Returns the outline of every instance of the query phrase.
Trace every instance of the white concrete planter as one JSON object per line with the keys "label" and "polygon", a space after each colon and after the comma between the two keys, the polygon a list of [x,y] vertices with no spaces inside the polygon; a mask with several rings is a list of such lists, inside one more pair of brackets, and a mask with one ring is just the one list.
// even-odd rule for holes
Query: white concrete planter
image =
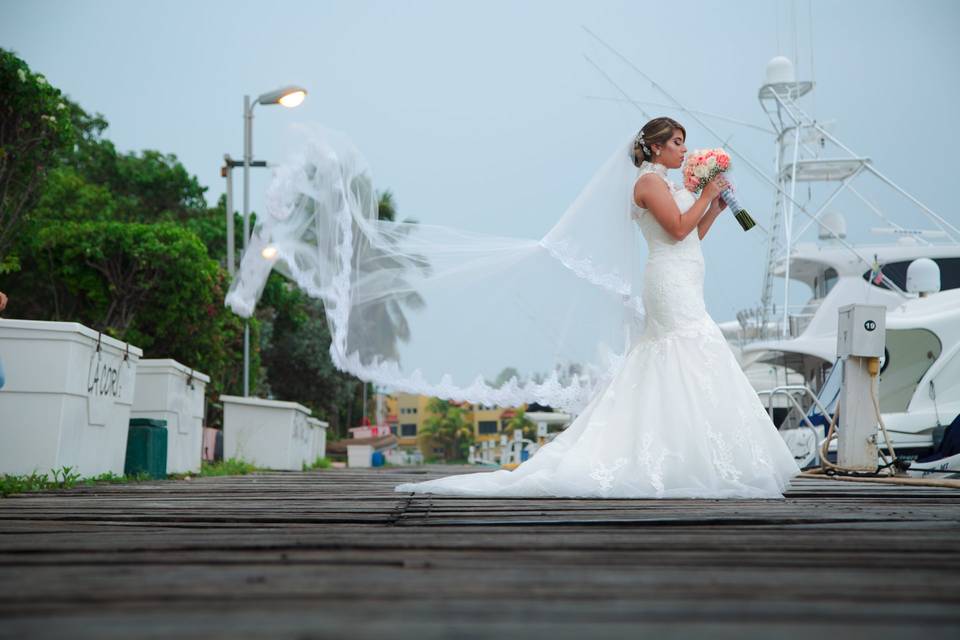
{"label": "white concrete planter", "polygon": [[142,354],[141,349],[103,335],[78,323],[0,319],[0,353],[6,373],[6,385],[0,392],[0,472],[9,474],[44,473],[66,466],[85,477],[110,472],[123,475],[130,414],[135,389],[137,364]]}
{"label": "white concrete planter", "polygon": [[246,397],[224,395],[219,397],[223,404],[224,418],[223,423],[224,459],[238,458],[262,468],[277,470],[300,470],[311,453],[310,431],[307,421],[311,411],[298,403]]}
{"label": "white concrete planter", "polygon": [[202,435],[205,406],[205,389],[210,377],[193,370],[172,359],[141,359],[138,365],[134,399],[130,418],[152,418],[166,421],[168,434],[167,457],[167,473],[192,473],[201,471]]}
{"label": "white concrete planter", "polygon": [[348,467],[372,467],[372,456],[375,448],[372,445],[365,444],[361,445],[347,445],[347,461]]}
{"label": "white concrete planter", "polygon": [[329,424],[316,418],[309,417],[307,421],[310,428],[311,436],[311,452],[307,464],[313,464],[317,459],[326,457],[326,435]]}

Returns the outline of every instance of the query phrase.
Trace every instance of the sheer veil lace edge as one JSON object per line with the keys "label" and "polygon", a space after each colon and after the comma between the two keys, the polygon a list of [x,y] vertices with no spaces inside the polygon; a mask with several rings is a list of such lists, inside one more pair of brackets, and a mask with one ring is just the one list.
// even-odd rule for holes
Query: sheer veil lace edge
{"label": "sheer veil lace edge", "polygon": [[[318,127],[299,127],[298,131],[309,149],[276,169],[267,197],[267,216],[258,222],[225,302],[238,316],[251,317],[271,269],[277,269],[313,297],[323,301],[331,334],[330,355],[336,368],[392,390],[495,406],[513,406],[532,401],[578,414],[621,367],[626,353],[643,330],[644,312],[641,300],[640,243],[632,217],[632,187],[638,173],[629,160],[630,141],[620,145],[551,230],[539,241],[520,241],[504,250],[504,258],[520,260],[536,252],[544,253],[576,278],[603,292],[623,310],[622,333],[595,336],[575,334],[585,344],[600,347],[604,353],[585,374],[564,375],[556,368],[540,380],[512,377],[496,386],[479,374],[470,383],[456,382],[449,373],[425,373],[415,362],[409,369],[401,366],[398,358],[376,353],[365,357],[352,344],[351,312],[359,312],[358,294],[373,295],[358,286],[358,267],[371,249],[395,248],[400,224],[379,222],[369,201],[375,200],[367,164],[343,134]],[[304,201],[310,201],[313,213],[297,223],[292,222],[305,210]],[[394,256],[407,261],[415,252],[405,246]],[[378,296],[394,291],[379,284]],[[377,273],[371,267],[362,277],[376,278]]]}

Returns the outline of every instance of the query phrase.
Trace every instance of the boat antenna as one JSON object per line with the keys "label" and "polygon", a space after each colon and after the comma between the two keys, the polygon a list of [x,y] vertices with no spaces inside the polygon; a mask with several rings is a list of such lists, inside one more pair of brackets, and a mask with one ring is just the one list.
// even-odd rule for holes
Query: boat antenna
{"label": "boat antenna", "polygon": [[[769,135],[776,136],[776,132],[771,129],[745,121],[714,113],[700,110],[690,110],[691,113],[695,113],[727,122],[733,124],[756,130]],[[650,101],[640,100],[630,100],[625,98],[621,98],[589,95],[584,95],[585,99],[600,101],[619,102],[630,102],[636,105],[644,105],[663,108],[675,108],[670,105]]]}
{"label": "boat antenna", "polygon": [[583,53],[583,56],[589,64],[591,64],[624,98],[624,99],[638,109],[643,116],[648,120],[652,119],[651,115],[641,107],[639,103],[631,98],[627,92],[620,87],[602,68],[587,55]]}

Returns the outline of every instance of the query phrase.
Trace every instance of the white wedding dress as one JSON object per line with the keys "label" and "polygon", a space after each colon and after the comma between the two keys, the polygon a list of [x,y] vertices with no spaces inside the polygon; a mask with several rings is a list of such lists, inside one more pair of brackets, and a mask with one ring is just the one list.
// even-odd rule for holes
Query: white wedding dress
{"label": "white wedding dress", "polygon": [[[780,498],[799,469],[725,341],[718,326],[707,314],[703,299],[704,261],[696,228],[681,241],[675,241],[648,211],[634,205],[633,215],[649,247],[642,297],[646,313],[645,331],[627,354],[621,369],[563,432],[515,469],[461,474],[422,482],[398,484],[394,491],[482,497],[680,498]],[[664,165],[644,163],[639,174],[654,172],[667,182],[681,213],[695,202],[688,190],[668,182]]]}

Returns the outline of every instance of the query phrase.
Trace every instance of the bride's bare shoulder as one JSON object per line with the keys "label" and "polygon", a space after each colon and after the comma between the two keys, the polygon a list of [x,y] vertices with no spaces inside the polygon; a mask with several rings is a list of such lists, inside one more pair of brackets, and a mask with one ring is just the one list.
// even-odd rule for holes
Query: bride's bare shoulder
{"label": "bride's bare shoulder", "polygon": [[651,185],[655,186],[659,185],[661,187],[666,188],[666,182],[659,176],[652,172],[648,172],[641,175],[637,180],[636,185],[639,186],[643,185],[644,186]]}
{"label": "bride's bare shoulder", "polygon": [[634,187],[634,202],[639,206],[644,207],[644,196],[663,193],[670,191],[663,179],[651,172],[641,175],[637,180]]}

